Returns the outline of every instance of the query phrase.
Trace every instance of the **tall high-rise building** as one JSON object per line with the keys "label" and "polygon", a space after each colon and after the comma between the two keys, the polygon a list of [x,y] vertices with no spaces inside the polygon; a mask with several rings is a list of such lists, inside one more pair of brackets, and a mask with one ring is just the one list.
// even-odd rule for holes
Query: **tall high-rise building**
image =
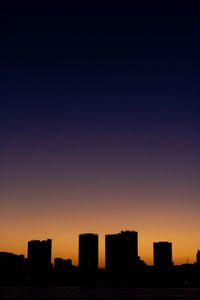
{"label": "tall high-rise building", "polygon": [[122,270],[129,271],[133,270],[138,260],[138,233],[134,231],[121,231],[120,233],[116,234],[112,234],[106,235],[105,240],[105,255],[106,269],[109,271]]}
{"label": "tall high-rise building", "polygon": [[28,242],[28,260],[29,264],[35,268],[46,268],[50,266],[51,264],[51,254],[52,242],[51,238],[46,240],[41,241],[37,240],[33,240]]}
{"label": "tall high-rise building", "polygon": [[98,268],[98,236],[97,234],[87,233],[85,234],[80,234],[79,237],[79,266],[81,270],[90,271],[96,271]]}
{"label": "tall high-rise building", "polygon": [[171,268],[173,264],[172,259],[172,243],[168,242],[154,242],[153,247],[154,245],[154,265],[156,268],[163,269],[169,269]]}

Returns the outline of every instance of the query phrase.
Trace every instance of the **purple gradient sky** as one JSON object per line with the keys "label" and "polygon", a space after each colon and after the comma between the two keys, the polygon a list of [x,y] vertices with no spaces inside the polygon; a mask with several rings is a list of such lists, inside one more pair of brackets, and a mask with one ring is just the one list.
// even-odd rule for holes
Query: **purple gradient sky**
{"label": "purple gradient sky", "polygon": [[72,6],[59,5],[46,7],[41,4],[39,12],[35,4],[30,3],[10,8],[5,6],[2,10],[3,46],[1,50],[1,69],[0,152],[0,233],[1,251],[9,251],[26,253],[27,240],[53,237],[53,256],[72,257],[73,263],[77,264],[77,248],[78,234],[82,232],[96,232],[100,234],[100,265],[104,266],[104,234],[130,229],[139,231],[139,255],[148,263],[152,263],[152,242],[160,240],[168,240],[173,242],[174,263],[183,263],[189,258],[193,262],[199,245],[200,219],[199,183],[200,151],[199,134],[200,127],[199,116],[199,51],[200,45],[196,38],[199,28],[198,10],[174,7],[173,14],[170,7],[135,7],[120,4],[112,7],[80,6],[78,10]]}

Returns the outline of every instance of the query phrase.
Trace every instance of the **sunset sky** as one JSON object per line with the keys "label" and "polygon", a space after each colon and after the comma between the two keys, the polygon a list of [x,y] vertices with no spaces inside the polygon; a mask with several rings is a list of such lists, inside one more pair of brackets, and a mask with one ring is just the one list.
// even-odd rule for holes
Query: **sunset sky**
{"label": "sunset sky", "polygon": [[105,234],[129,230],[138,231],[139,255],[147,264],[153,264],[153,241],[171,241],[173,245],[173,262],[177,264],[196,261],[196,251],[200,248],[200,118],[200,41],[200,11],[193,7],[158,5],[129,4],[125,1],[117,1],[104,4],[95,0],[91,3],[83,1],[70,5],[63,1],[17,2],[10,7],[8,3],[0,9],[1,46],[0,51],[0,234],[0,251],[7,251],[27,255],[27,240],[53,238],[53,257],[72,258],[73,265],[78,263],[78,233],[90,232],[99,233],[99,265],[103,268],[105,255]]}

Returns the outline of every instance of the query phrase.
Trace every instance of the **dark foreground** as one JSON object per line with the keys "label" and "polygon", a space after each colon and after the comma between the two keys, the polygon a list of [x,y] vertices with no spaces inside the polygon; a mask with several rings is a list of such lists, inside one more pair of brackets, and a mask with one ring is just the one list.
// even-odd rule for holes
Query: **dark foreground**
{"label": "dark foreground", "polygon": [[200,299],[200,288],[143,288],[121,287],[0,287],[0,300],[18,300],[22,299],[25,300],[40,300],[44,299],[48,300],[83,299],[110,299],[108,300],[121,299],[145,300],[156,299],[154,300],[163,299],[183,300],[190,299]]}

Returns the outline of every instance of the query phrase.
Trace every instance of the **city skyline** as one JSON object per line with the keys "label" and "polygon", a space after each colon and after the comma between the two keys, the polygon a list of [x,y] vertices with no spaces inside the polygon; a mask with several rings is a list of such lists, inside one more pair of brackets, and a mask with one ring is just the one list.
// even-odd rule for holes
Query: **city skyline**
{"label": "city skyline", "polygon": [[98,234],[94,233],[79,233],[78,244],[79,265],[75,266],[70,258],[64,259],[57,256],[52,264],[52,239],[40,240],[34,240],[28,241],[28,256],[26,259],[23,254],[19,255],[6,252],[0,252],[0,286],[24,285],[27,286],[48,286],[95,287],[128,286],[131,287],[177,287],[199,287],[200,271],[200,262],[199,257],[200,249],[196,253],[196,260],[194,264],[187,263],[180,265],[174,265],[173,260],[173,246],[171,242],[161,241],[153,243],[154,255],[154,262],[153,266],[146,264],[138,255],[138,232],[129,230],[113,234],[109,234],[105,236],[105,253],[106,257],[105,264],[105,268],[101,268],[98,264]]}
{"label": "city skyline", "polygon": [[[163,258],[167,257],[167,261],[171,266],[176,265],[193,264],[199,261],[199,248],[196,249],[194,255],[194,261],[189,261],[189,258],[187,257],[185,262],[179,263],[174,262],[173,243],[165,240],[153,241],[152,246],[153,253],[152,258],[153,263],[149,263],[142,258],[138,252],[139,245],[138,244],[138,232],[131,230],[122,230],[118,233],[113,233],[105,234],[104,241],[104,261],[101,261],[101,257],[99,257],[100,250],[99,247],[99,237],[98,233],[80,233],[77,238],[78,242],[77,256],[77,260],[72,259],[74,256],[70,257],[70,256],[59,257],[53,254],[52,247],[52,239],[48,238],[40,240],[39,239],[27,240],[27,250],[26,254],[18,252],[14,253],[10,251],[0,251],[0,252],[11,253],[18,255],[22,255],[26,258],[30,257],[35,246],[40,251],[44,248],[44,256],[38,261],[39,265],[44,263],[41,261],[44,259],[44,262],[49,260],[53,265],[56,259],[60,259],[69,260],[75,266],[80,266],[80,253],[82,252],[81,257],[81,261],[85,261],[87,265],[87,259],[92,255],[93,259],[98,261],[97,268],[106,268],[106,252],[109,259],[109,265],[110,263],[110,254],[114,256],[114,261],[118,261],[119,254],[121,251],[120,244],[116,244],[116,239],[120,238],[122,245],[127,243],[126,240],[126,234],[136,234],[136,245],[133,241],[132,247],[130,243],[129,245],[130,249],[128,250],[127,246],[123,249],[125,257],[131,256],[133,260],[133,266],[137,259],[150,266],[159,264],[159,258],[161,263]],[[92,252],[87,252],[87,247],[93,244],[97,249],[97,255],[96,259]],[[111,246],[109,241],[109,252],[107,253],[106,244],[110,238],[115,238],[113,246]],[[85,240],[85,246],[80,246],[80,240],[82,245],[84,245],[84,238]],[[83,266],[80,268],[87,269],[82,262]],[[51,250],[45,250],[49,247]],[[155,245],[157,249],[155,253]],[[80,247],[84,248],[81,251]],[[36,249],[36,256],[38,255]],[[34,263],[36,266],[37,264],[35,261]],[[91,270],[96,268],[94,266]],[[90,239],[92,238],[92,244]],[[159,250],[160,246],[162,248]],[[116,253],[114,247],[117,251]],[[45,253],[47,251],[47,255]]]}
{"label": "city skyline", "polygon": [[25,1],[11,5],[6,1],[2,1],[0,12],[1,34],[0,63],[0,250],[26,255],[27,249],[26,241],[48,237],[53,240],[53,257],[72,258],[73,264],[78,265],[78,233],[94,231],[99,234],[99,263],[103,268],[105,259],[105,235],[128,229],[138,231],[138,255],[148,264],[153,264],[153,241],[171,241],[173,245],[173,260],[175,264],[194,263],[196,252],[200,247],[200,184],[200,90],[199,86],[200,70],[200,42],[198,38],[200,30],[199,10],[189,3],[171,4],[167,1],[149,2],[144,4],[139,1],[92,2],[82,1],[45,1]]}

